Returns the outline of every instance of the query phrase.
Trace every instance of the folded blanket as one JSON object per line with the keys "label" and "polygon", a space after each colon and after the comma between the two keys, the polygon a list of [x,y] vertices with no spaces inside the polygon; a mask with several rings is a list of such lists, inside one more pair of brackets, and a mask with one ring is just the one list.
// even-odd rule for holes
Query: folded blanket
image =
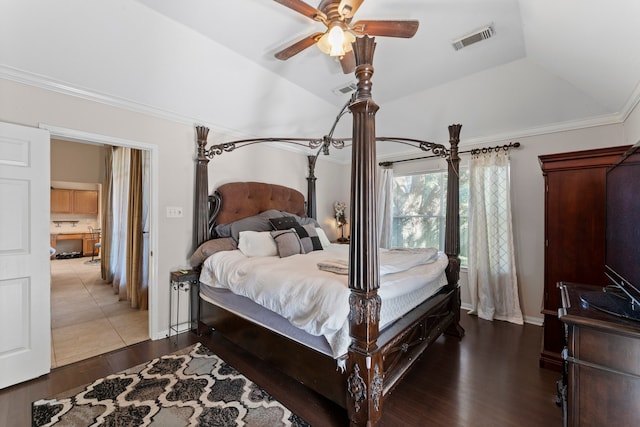
{"label": "folded blanket", "polygon": [[348,263],[346,260],[338,259],[332,259],[328,260],[324,260],[317,263],[318,268],[321,270],[331,272],[336,274],[347,275],[348,273]]}
{"label": "folded blanket", "polygon": [[[380,253],[380,276],[405,271],[416,266],[431,263],[437,259],[438,251],[436,248],[397,248],[393,249],[382,249]],[[320,270],[331,272],[337,274],[348,275],[348,261],[344,259],[329,259],[318,262],[317,265]]]}

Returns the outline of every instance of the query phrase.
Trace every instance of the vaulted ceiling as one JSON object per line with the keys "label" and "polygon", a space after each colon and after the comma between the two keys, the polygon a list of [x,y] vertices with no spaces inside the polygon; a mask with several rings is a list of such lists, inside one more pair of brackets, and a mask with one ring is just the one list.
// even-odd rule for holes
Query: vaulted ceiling
{"label": "vaulted ceiling", "polygon": [[[284,62],[273,58],[277,50],[325,27],[271,0],[212,1],[208,0],[115,0],[109,3],[68,0],[49,2],[6,0],[0,23],[2,74],[48,80],[65,87],[131,103],[191,120],[221,126],[238,135],[321,137],[350,96],[334,91],[355,81],[354,75],[344,75],[338,63],[313,46]],[[447,142],[447,124],[463,123],[462,142],[480,142],[623,121],[640,98],[640,2],[630,0],[364,0],[355,19],[413,19],[421,21],[416,35],[410,39],[378,38],[374,60],[373,97],[380,107],[376,120],[379,136],[400,136]],[[451,42],[489,23],[496,30],[493,37],[456,51]],[[350,117],[344,117],[335,136],[350,136]],[[389,156],[391,147],[378,152]]]}

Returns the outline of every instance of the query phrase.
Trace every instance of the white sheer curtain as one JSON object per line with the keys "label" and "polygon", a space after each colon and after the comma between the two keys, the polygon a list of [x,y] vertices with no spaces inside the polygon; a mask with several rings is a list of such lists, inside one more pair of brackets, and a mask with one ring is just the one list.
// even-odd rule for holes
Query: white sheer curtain
{"label": "white sheer curtain", "polygon": [[393,203],[393,182],[394,176],[392,167],[386,167],[381,169],[380,178],[378,181],[378,198],[377,205],[378,225],[378,236],[379,246],[382,248],[390,248],[392,239]]}
{"label": "white sheer curtain", "polygon": [[112,219],[112,241],[110,258],[111,262],[109,266],[110,271],[113,282],[114,292],[118,294],[120,300],[127,300],[126,283],[127,239],[127,227],[129,191],[130,157],[130,149],[123,147],[116,147],[113,152],[112,163],[112,178],[113,182],[112,205],[113,212]]}
{"label": "white sheer curtain", "polygon": [[471,161],[470,169],[469,245],[468,278],[472,309],[469,313],[476,314],[481,318],[489,320],[497,319],[519,324],[523,323],[519,300],[515,264],[510,197],[510,164],[508,152],[501,150],[497,152],[474,155]]}

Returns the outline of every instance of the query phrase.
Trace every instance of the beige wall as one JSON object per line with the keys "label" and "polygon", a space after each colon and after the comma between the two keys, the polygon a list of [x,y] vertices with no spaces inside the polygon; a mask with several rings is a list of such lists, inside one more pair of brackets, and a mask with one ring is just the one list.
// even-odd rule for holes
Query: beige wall
{"label": "beige wall", "polygon": [[[0,79],[0,121],[34,127],[44,124],[51,127],[72,129],[77,131],[107,136],[111,138],[137,142],[157,147],[157,194],[153,195],[157,209],[156,216],[152,218],[157,227],[157,249],[154,253],[157,274],[150,286],[157,296],[158,312],[157,318],[151,318],[151,328],[158,333],[166,331],[168,323],[168,280],[170,271],[187,265],[192,243],[194,163],[196,148],[193,125],[159,118],[11,81]],[[226,154],[209,162],[211,185],[238,179],[263,181],[288,185],[306,193],[306,155],[264,146],[257,149],[248,149]],[[331,206],[334,199],[344,199],[348,196],[347,175],[344,166],[321,159],[316,167],[319,192],[329,194],[318,196],[318,217],[324,225],[332,215]],[[181,206],[185,215],[181,218],[166,218],[166,206]],[[209,135],[209,141],[221,142],[232,139],[218,133],[212,128]]]}
{"label": "beige wall", "polygon": [[[544,278],[544,191],[543,178],[538,159],[538,155],[583,150],[608,146],[626,145],[623,125],[608,125],[573,131],[561,132],[518,139],[522,146],[511,151],[511,192],[514,241],[516,252],[516,263],[521,305],[526,322],[540,324],[542,320],[541,309]],[[445,168],[446,164],[440,160],[430,160],[404,163],[397,166],[398,173],[407,173],[420,170]],[[461,283],[463,304],[470,304],[466,270],[461,273]],[[506,140],[484,145],[502,145],[511,142]],[[468,163],[468,154],[462,154],[462,163]],[[474,147],[462,145],[461,150],[466,150]],[[464,145],[464,127],[461,134],[461,140]]]}
{"label": "beige wall", "polygon": [[51,180],[84,183],[102,183],[104,175],[104,151],[103,146],[53,139],[51,141]]}
{"label": "beige wall", "polygon": [[[0,120],[30,126],[37,126],[41,123],[156,145],[158,152],[157,235],[157,258],[158,272],[155,286],[158,293],[159,315],[156,322],[158,330],[163,330],[168,321],[166,283],[170,269],[186,266],[191,249],[195,141],[193,125],[162,119],[0,79]],[[517,267],[522,306],[526,320],[539,323],[544,273],[543,261],[544,209],[543,182],[537,155],[627,144],[640,139],[640,113],[637,107],[624,125],[611,125],[566,132],[561,132],[519,139],[523,147],[512,152],[512,195]],[[256,180],[288,185],[306,193],[306,156],[293,152],[262,146],[226,154],[210,161],[210,187],[234,180]],[[321,157],[316,168],[318,192],[318,217],[330,238],[336,235],[332,211],[334,200],[349,200],[349,165],[333,163]],[[184,218],[165,218],[166,206],[179,206],[184,208]],[[215,143],[231,139],[211,128],[208,140]],[[464,302],[469,301],[465,274],[462,278]],[[495,141],[500,145],[510,141]],[[461,136],[464,142],[464,127]]]}

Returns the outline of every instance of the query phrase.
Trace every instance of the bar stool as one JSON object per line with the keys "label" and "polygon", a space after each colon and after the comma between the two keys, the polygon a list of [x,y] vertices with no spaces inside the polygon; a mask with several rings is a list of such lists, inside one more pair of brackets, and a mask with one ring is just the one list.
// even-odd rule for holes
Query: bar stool
{"label": "bar stool", "polygon": [[99,228],[94,228],[90,226],[89,228],[91,236],[91,240],[93,241],[93,248],[91,260],[88,262],[92,263],[99,262],[101,258],[94,258],[96,251],[100,249],[101,247],[101,229]]}

